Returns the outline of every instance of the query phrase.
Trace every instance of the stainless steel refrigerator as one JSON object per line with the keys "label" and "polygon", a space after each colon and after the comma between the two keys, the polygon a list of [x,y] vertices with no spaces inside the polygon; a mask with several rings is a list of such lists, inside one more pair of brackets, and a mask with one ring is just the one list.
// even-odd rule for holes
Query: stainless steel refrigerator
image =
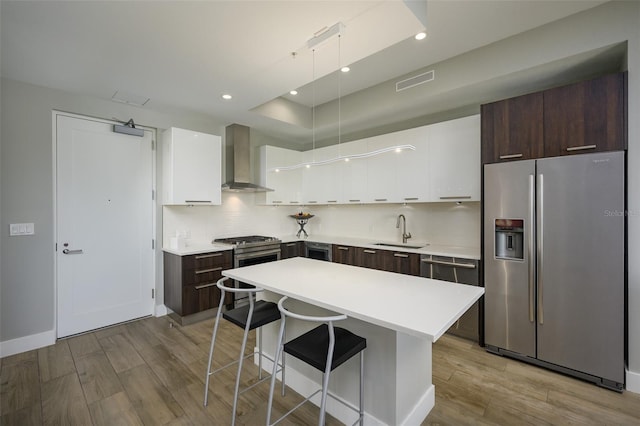
{"label": "stainless steel refrigerator", "polygon": [[624,387],[625,349],[625,234],[625,152],[606,152],[484,165],[484,230],[485,342],[489,351],[513,357],[586,379],[608,388],[620,390]]}

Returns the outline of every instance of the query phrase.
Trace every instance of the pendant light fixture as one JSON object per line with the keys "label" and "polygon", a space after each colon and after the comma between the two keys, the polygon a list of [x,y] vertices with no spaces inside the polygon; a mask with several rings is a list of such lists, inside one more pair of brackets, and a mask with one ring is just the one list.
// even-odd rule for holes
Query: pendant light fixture
{"label": "pendant light fixture", "polygon": [[[339,22],[324,31],[317,34],[312,39],[307,42],[312,51],[312,114],[312,161],[288,166],[274,167],[269,169],[270,172],[278,172],[325,165],[341,161],[348,161],[362,159],[371,157],[391,152],[399,152],[409,150],[416,150],[415,146],[408,144],[397,145],[357,154],[342,155],[341,150],[341,75],[350,69],[347,67],[343,67],[341,63],[341,39],[344,28],[344,24]],[[338,40],[338,96],[337,100],[338,108],[338,155],[335,157],[318,161],[315,160],[315,99],[316,95],[315,80],[315,53],[318,46],[337,34]]]}

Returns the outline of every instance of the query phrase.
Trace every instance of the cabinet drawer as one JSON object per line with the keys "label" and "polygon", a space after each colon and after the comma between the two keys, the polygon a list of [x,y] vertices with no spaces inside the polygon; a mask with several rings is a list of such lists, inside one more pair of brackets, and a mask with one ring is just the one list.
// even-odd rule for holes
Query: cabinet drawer
{"label": "cabinet drawer", "polygon": [[231,268],[228,266],[216,266],[214,267],[206,268],[195,270],[183,270],[182,281],[183,286],[187,286],[205,284],[218,281],[222,276],[222,270]]}
{"label": "cabinet drawer", "polygon": [[183,257],[183,269],[190,269],[197,270],[210,268],[218,266],[227,265],[231,265],[232,253],[231,249],[224,251],[212,252],[186,256]]}
{"label": "cabinet drawer", "polygon": [[[182,296],[183,316],[192,314],[209,309],[216,308],[219,306],[221,292],[214,283],[210,286],[204,285],[183,287]],[[228,293],[225,296],[225,304],[229,304],[233,302],[233,295]]]}

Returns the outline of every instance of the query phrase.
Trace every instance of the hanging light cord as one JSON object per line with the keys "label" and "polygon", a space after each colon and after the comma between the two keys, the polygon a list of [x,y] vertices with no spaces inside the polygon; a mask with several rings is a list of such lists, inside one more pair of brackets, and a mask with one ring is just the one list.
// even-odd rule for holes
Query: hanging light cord
{"label": "hanging light cord", "polygon": [[315,66],[315,48],[312,51],[312,79],[313,83],[312,88],[312,163],[315,162],[315,113],[316,91]]}
{"label": "hanging light cord", "polygon": [[340,147],[341,141],[341,73],[342,75],[341,68],[341,33],[338,36],[338,155],[341,155]]}

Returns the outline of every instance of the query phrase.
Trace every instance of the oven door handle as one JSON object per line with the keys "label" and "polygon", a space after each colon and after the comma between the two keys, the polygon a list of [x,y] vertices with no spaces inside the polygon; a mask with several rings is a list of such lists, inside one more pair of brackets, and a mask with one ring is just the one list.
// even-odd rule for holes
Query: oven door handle
{"label": "oven door handle", "polygon": [[235,259],[239,261],[239,260],[243,260],[273,255],[275,254],[278,255],[281,253],[281,248],[276,249],[261,251],[257,251],[245,254],[235,255]]}

